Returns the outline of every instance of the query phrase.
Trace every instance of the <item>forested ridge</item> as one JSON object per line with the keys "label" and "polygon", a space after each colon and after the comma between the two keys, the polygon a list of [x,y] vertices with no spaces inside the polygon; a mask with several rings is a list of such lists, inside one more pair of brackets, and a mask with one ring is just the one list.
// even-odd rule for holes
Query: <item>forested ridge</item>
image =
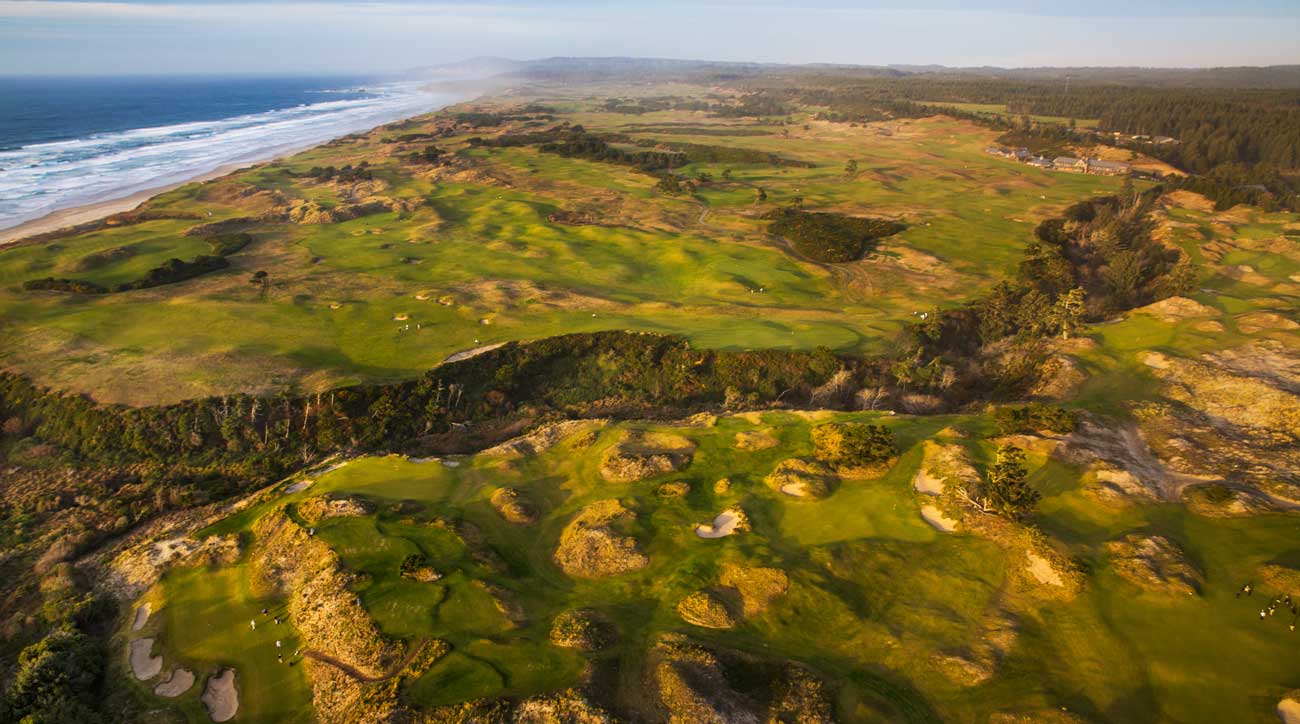
{"label": "forested ridge", "polygon": [[[1096,120],[1099,133],[1173,137],[1178,143],[1164,144],[1129,142],[1125,144],[1203,178],[1190,180],[1191,188],[1228,203],[1266,201],[1285,208],[1295,208],[1300,179],[1300,89],[1189,89],[1036,81],[907,77],[903,78],[848,78],[836,76],[806,75],[786,80],[753,82],[749,89],[771,97],[775,103],[795,103],[828,109],[823,114],[828,120],[862,122],[945,113],[1006,130],[1021,130],[1057,140],[1067,139],[1068,120]],[[972,113],[943,105],[953,103],[995,104],[1005,106],[1005,114]],[[1055,116],[1067,120],[1064,124],[1031,122],[1030,116]],[[1247,186],[1265,186],[1269,199],[1240,191]],[[1111,143],[1102,135],[1091,140]]]}

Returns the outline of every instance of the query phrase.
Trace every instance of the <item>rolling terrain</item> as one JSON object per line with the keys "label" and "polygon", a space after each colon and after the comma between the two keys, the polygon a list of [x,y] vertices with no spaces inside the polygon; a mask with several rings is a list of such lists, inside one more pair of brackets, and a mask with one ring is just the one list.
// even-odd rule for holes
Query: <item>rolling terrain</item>
{"label": "rolling terrain", "polygon": [[[1044,171],[984,152],[1000,131],[965,115],[827,120],[837,107],[784,102],[721,82],[652,82],[537,82],[164,194],[127,214],[0,248],[3,571],[18,581],[3,599],[4,655],[25,657],[0,714],[30,706],[45,660],[103,682],[108,716],[143,722],[347,722],[682,723],[1275,721],[1300,708],[1300,548],[1300,214],[1212,200],[1169,182]],[[950,104],[977,117],[997,105]]]}

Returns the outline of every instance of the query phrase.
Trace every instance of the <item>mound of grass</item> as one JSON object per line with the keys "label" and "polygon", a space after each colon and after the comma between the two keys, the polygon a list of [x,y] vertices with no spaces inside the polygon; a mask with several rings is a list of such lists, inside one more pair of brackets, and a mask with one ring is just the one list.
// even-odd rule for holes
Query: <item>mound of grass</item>
{"label": "mound of grass", "polygon": [[820,460],[839,467],[859,467],[875,465],[886,461],[897,455],[897,446],[891,431],[881,426],[859,423],[829,423],[813,428],[812,435],[815,456]]}
{"label": "mound of grass", "polygon": [[827,263],[844,263],[858,260],[875,247],[876,240],[903,231],[904,225],[888,220],[852,217],[826,212],[808,212],[796,209],[783,209],[769,227],[769,232],[788,239],[800,253],[814,260]]}

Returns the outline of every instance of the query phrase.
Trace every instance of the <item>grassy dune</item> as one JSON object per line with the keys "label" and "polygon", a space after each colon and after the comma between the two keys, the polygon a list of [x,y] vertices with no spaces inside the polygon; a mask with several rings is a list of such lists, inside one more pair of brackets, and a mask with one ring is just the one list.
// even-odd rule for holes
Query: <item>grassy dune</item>
{"label": "grassy dune", "polygon": [[[535,148],[469,148],[464,141],[486,131],[472,128],[437,143],[461,156],[472,172],[433,179],[395,158],[382,130],[354,143],[330,145],[206,184],[181,187],[150,202],[150,208],[215,220],[264,212],[272,191],[288,199],[340,203],[336,188],[285,173],[368,160],[387,197],[422,199],[426,205],[410,213],[387,212],[325,225],[255,224],[253,244],[231,258],[232,268],[179,284],[94,298],[21,291],[22,281],[49,276],[82,278],[106,285],[128,280],[170,257],[191,258],[208,250],[200,239],[181,234],[194,220],[158,220],[0,250],[0,309],[6,342],[0,363],[48,385],[136,405],[238,390],[319,389],[340,383],[408,378],[459,351],[490,343],[576,331],[627,328],[686,334],[700,346],[723,348],[810,348],[823,345],[847,352],[876,351],[912,313],[967,297],[1003,278],[1025,244],[1036,221],[1083,197],[1117,189],[1119,180],[1036,171],[981,153],[992,134],[965,123],[936,118],[887,124],[890,130],[814,122],[783,137],[777,127],[743,122],[766,136],[654,135],[655,124],[692,123],[705,130],[730,125],[697,113],[661,112],[634,117],[578,109],[560,117],[599,132],[626,132],[635,137],[746,148],[810,162],[816,167],[693,164],[680,173],[710,172],[716,180],[693,197],[662,196],[653,190],[655,178],[624,167],[539,153]],[[798,198],[808,207],[899,219],[908,226],[866,260],[829,267],[801,259],[781,241],[767,236],[760,214]],[[558,209],[589,210],[606,226],[566,226],[546,219]],[[270,273],[268,294],[247,281],[255,269]],[[860,163],[854,178],[843,173],[849,158]],[[755,204],[756,186],[766,190],[768,202]]]}
{"label": "grassy dune", "polygon": [[[383,505],[414,500],[428,507],[419,516],[470,520],[506,561],[505,573],[477,565],[453,534],[433,526],[401,523],[393,512],[323,522],[318,531],[352,569],[369,577],[358,593],[384,634],[412,642],[433,636],[449,641],[454,651],[407,688],[412,701],[426,706],[492,696],[528,696],[577,683],[583,657],[547,643],[550,620],[562,610],[591,606],[617,624],[618,643],[594,657],[617,660],[624,682],[638,681],[649,641],[669,630],[765,656],[805,661],[837,682],[841,721],[979,721],[997,710],[1066,709],[1088,717],[1122,721],[1167,720],[1272,721],[1274,702],[1291,685],[1300,656],[1283,620],[1257,621],[1258,601],[1233,596],[1258,565],[1294,548],[1295,518],[1278,514],[1239,520],[1197,518],[1178,505],[1107,507],[1084,494],[1082,470],[1031,455],[1032,482],[1047,494],[1034,521],[1086,566],[1086,590],[1074,600],[1039,599],[1008,584],[1009,570],[1022,564],[1001,545],[973,534],[940,534],[921,520],[911,482],[921,461],[920,444],[943,427],[969,431],[964,443],[980,460],[992,457],[987,424],[981,417],[914,418],[856,414],[823,419],[871,420],[894,429],[904,453],[883,478],[843,481],[825,501],[800,502],[767,489],[761,481],[780,459],[810,452],[809,420],[791,413],[768,413],[760,421],[724,416],[713,427],[649,428],[687,437],[698,445],[693,463],[681,472],[629,484],[605,483],[596,472],[603,454],[626,426],[607,427],[589,448],[571,440],[537,456],[508,460],[488,454],[460,459],[457,467],[393,457],[359,459],[317,478],[307,491],[273,499],[211,529],[214,534],[241,530],[269,507],[327,493],[360,494]],[[275,721],[288,701],[301,701],[301,681],[272,661],[260,625],[256,641],[244,631],[252,603],[239,595],[242,565],[212,572],[178,568],[161,583],[162,640],[186,663],[221,662],[239,668],[243,721]],[[564,523],[586,503],[613,495],[638,512],[634,535],[652,563],[642,571],[595,582],[568,578],[549,559]],[[713,584],[724,561],[781,567],[790,577],[790,591],[730,632],[715,632],[690,626],[677,617],[674,605],[687,593]],[[1134,531],[1162,534],[1181,544],[1207,577],[1202,594],[1191,597],[1145,592],[1113,573],[1102,543]],[[939,655],[980,645],[982,620],[994,609],[1016,616],[1020,633],[989,681],[968,688],[955,682],[935,663]],[[543,513],[539,524],[523,528],[502,521],[486,499],[501,484],[515,487]],[[754,531],[718,540],[697,539],[692,526],[737,503],[749,513]],[[433,584],[405,581],[395,573],[403,556],[421,551],[444,577]],[[501,585],[527,614],[526,623],[513,628],[473,579]],[[782,440],[779,447],[749,453],[733,447],[736,432],[769,428]],[[655,491],[666,480],[686,480],[692,489],[685,498],[665,499]],[[716,494],[712,484],[724,475],[732,481],[730,493]]]}

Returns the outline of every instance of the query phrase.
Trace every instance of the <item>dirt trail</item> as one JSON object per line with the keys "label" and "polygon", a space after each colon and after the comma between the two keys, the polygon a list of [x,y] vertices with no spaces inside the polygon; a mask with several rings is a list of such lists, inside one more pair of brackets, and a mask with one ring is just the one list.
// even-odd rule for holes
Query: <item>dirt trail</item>
{"label": "dirt trail", "polygon": [[302,656],[331,665],[357,680],[364,683],[371,683],[389,680],[397,676],[422,652],[429,642],[425,639],[411,649],[394,667],[390,672],[377,677],[365,674],[350,664],[322,652],[312,649],[305,650]]}

